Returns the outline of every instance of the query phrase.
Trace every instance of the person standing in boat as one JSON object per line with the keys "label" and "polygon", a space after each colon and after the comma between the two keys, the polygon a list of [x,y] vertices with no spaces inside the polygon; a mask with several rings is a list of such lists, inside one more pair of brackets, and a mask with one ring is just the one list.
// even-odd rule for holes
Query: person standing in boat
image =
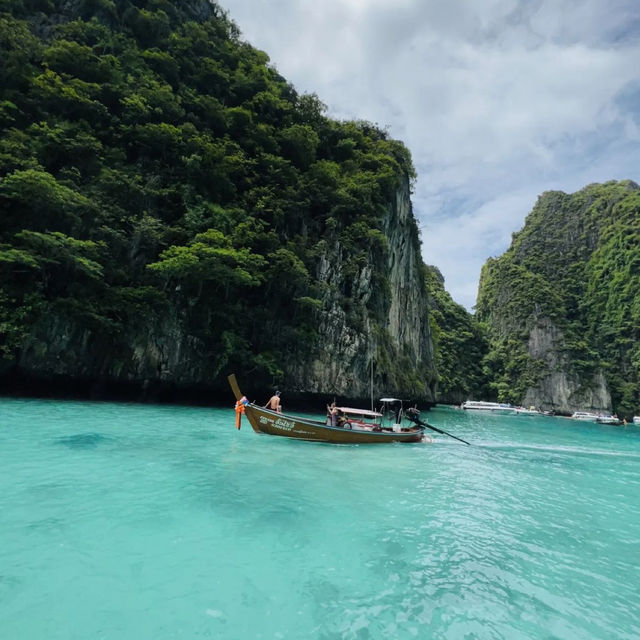
{"label": "person standing in boat", "polygon": [[280,396],[281,392],[277,390],[273,396],[272,396],[264,407],[264,408],[268,408],[279,413],[282,413],[282,406],[280,400]]}

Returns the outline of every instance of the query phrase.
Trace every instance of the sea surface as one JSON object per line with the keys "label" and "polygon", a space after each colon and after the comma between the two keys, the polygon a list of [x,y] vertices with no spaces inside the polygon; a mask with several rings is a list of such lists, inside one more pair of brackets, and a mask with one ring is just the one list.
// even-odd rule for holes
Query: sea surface
{"label": "sea surface", "polygon": [[320,639],[634,639],[640,638],[640,427],[599,426],[561,418],[477,415],[450,408],[437,408],[425,415],[430,423],[472,442],[471,447],[434,433],[434,443],[344,446],[308,443],[253,433],[246,421],[237,432],[232,409],[104,403],[0,399],[0,640],[9,640]]}

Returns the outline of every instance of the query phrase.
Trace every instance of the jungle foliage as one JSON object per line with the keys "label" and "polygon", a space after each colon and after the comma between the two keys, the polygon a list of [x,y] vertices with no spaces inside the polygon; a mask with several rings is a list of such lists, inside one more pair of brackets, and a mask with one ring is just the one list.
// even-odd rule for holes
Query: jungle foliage
{"label": "jungle foliage", "polygon": [[[380,267],[374,277],[384,288],[385,241],[381,233],[382,216],[400,180],[414,175],[408,150],[372,123],[331,121],[317,95],[300,94],[272,67],[266,54],[243,42],[236,26],[217,5],[202,1],[171,2],[167,0],[0,0],[0,354],[5,364],[14,362],[34,324],[53,313],[112,338],[114,350],[125,349],[126,332],[175,306],[183,310],[187,329],[211,358],[213,378],[229,363],[251,371],[255,380],[279,377],[278,353],[314,348],[315,315],[328,291],[315,273],[318,259],[330,244],[342,244],[345,277],[331,291],[347,309],[351,303],[349,274],[359,269],[363,258]],[[367,313],[381,313],[373,299]]]}
{"label": "jungle foliage", "polygon": [[434,347],[436,368],[438,373],[438,393],[439,401],[445,403],[458,404],[468,399],[491,399],[494,394],[488,383],[492,373],[485,363],[489,346],[485,328],[462,306],[454,302],[450,295],[444,288],[444,281],[437,267],[427,267],[426,282],[429,299],[431,330]]}
{"label": "jungle foliage", "polygon": [[478,319],[488,325],[491,347],[488,356],[494,375],[492,385],[502,400],[520,401],[528,385],[533,387],[545,372],[544,364],[528,356],[527,341],[531,327],[541,319],[549,319],[564,335],[564,351],[561,355],[573,374],[585,382],[598,369],[603,370],[612,395],[613,408],[621,415],[629,416],[640,409],[640,187],[629,181],[590,185],[577,193],[548,192],[541,196],[519,233],[514,234],[511,246],[501,258],[489,260],[483,268],[476,311]]}

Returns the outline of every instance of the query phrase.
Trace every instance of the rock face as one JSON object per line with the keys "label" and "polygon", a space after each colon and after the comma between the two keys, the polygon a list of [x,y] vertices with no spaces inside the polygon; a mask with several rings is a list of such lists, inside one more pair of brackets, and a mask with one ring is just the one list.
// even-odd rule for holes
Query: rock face
{"label": "rock face", "polygon": [[[435,366],[428,314],[424,272],[410,198],[408,180],[404,180],[397,190],[394,201],[390,203],[383,221],[383,231],[388,247],[386,265],[366,264],[352,283],[352,298],[358,302],[358,315],[349,314],[328,294],[324,301],[324,311],[319,314],[320,353],[310,361],[289,362],[288,370],[292,372],[292,385],[300,390],[327,393],[361,399],[370,398],[372,369],[374,396],[389,394],[404,397],[408,394],[427,402],[435,402]],[[318,265],[318,279],[326,285],[329,292],[338,287],[344,278],[342,271],[342,247],[336,242],[321,258]],[[389,291],[376,286],[373,281],[373,273],[382,269],[387,274]],[[368,314],[362,311],[372,309]]]}
{"label": "rock face", "polygon": [[107,333],[82,327],[62,315],[49,315],[38,322],[20,355],[15,372],[26,379],[68,380],[70,384],[85,383],[118,383],[142,389],[152,384],[162,383],[181,388],[193,386],[209,386],[210,363],[204,357],[197,340],[184,331],[184,319],[173,309],[163,318],[151,316],[145,326],[130,327],[125,335],[111,336]]}
{"label": "rock face", "polygon": [[534,359],[545,364],[545,372],[536,386],[527,389],[523,402],[523,406],[534,406],[551,409],[562,414],[568,414],[585,407],[595,412],[611,412],[611,396],[602,370],[598,370],[591,378],[583,380],[579,376],[570,374],[570,363],[564,355],[564,341],[562,332],[547,318],[542,318],[531,329],[528,342],[528,354]]}
{"label": "rock face", "polygon": [[[382,225],[388,246],[386,264],[365,264],[351,285],[355,308],[349,312],[328,293],[317,316],[319,344],[283,357],[282,367],[286,374],[283,384],[286,389],[300,393],[331,394],[361,400],[370,396],[372,362],[375,395],[392,394],[428,402],[434,402],[435,374],[421,257],[409,194],[408,180],[404,180],[388,208]],[[68,381],[72,385],[81,382],[99,390],[103,386],[123,385],[142,392],[148,389],[182,391],[190,394],[199,390],[226,391],[225,366],[212,360],[198,339],[188,332],[188,310],[171,307],[160,313],[150,311],[145,321],[129,325],[124,334],[110,335],[108,331],[80,327],[63,315],[48,314],[36,324],[12,372],[25,380]],[[317,278],[331,290],[343,282],[341,246],[337,240],[317,262]],[[389,290],[375,290],[373,273],[386,273]]]}
{"label": "rock face", "polygon": [[602,412],[615,411],[630,418],[640,407],[640,394],[638,386],[637,344],[640,327],[640,277],[637,254],[640,238],[640,187],[631,181],[590,185],[577,193],[547,192],[540,197],[521,231],[514,235],[511,247],[500,258],[488,260],[482,270],[476,314],[489,328],[496,387],[514,401],[568,414],[581,409]]}

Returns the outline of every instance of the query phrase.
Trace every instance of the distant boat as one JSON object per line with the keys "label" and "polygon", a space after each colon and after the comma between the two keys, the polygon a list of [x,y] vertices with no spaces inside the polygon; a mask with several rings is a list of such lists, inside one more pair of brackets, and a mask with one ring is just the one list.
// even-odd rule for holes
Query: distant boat
{"label": "distant boat", "polygon": [[596,422],[602,424],[619,425],[623,423],[617,416],[609,415],[603,415],[597,417]]}
{"label": "distant boat", "polygon": [[593,413],[576,411],[571,417],[574,419],[584,421],[592,422],[596,422],[598,418],[598,415]]}
{"label": "distant boat", "polygon": [[492,402],[468,400],[461,405],[463,410],[480,411],[493,414],[516,414],[516,408],[509,404]]}
{"label": "distant boat", "polygon": [[539,411],[533,407],[531,407],[527,409],[523,407],[516,407],[515,411],[517,415],[528,416],[535,416],[540,415],[540,411]]}
{"label": "distant boat", "polygon": [[[435,429],[429,425],[414,424],[407,426],[402,425],[402,406],[393,415],[393,424],[385,425],[382,421],[382,413],[361,409],[354,409],[345,407],[340,409],[343,419],[342,426],[331,426],[325,422],[273,411],[249,402],[241,392],[234,375],[229,375],[228,380],[236,398],[236,427],[240,429],[241,415],[245,414],[255,432],[311,441],[344,444],[407,442],[420,442],[425,440],[425,426]],[[382,404],[401,403],[400,400],[384,398]]]}
{"label": "distant boat", "polygon": [[633,419],[633,423],[636,424],[640,424],[640,416],[634,416]]}

